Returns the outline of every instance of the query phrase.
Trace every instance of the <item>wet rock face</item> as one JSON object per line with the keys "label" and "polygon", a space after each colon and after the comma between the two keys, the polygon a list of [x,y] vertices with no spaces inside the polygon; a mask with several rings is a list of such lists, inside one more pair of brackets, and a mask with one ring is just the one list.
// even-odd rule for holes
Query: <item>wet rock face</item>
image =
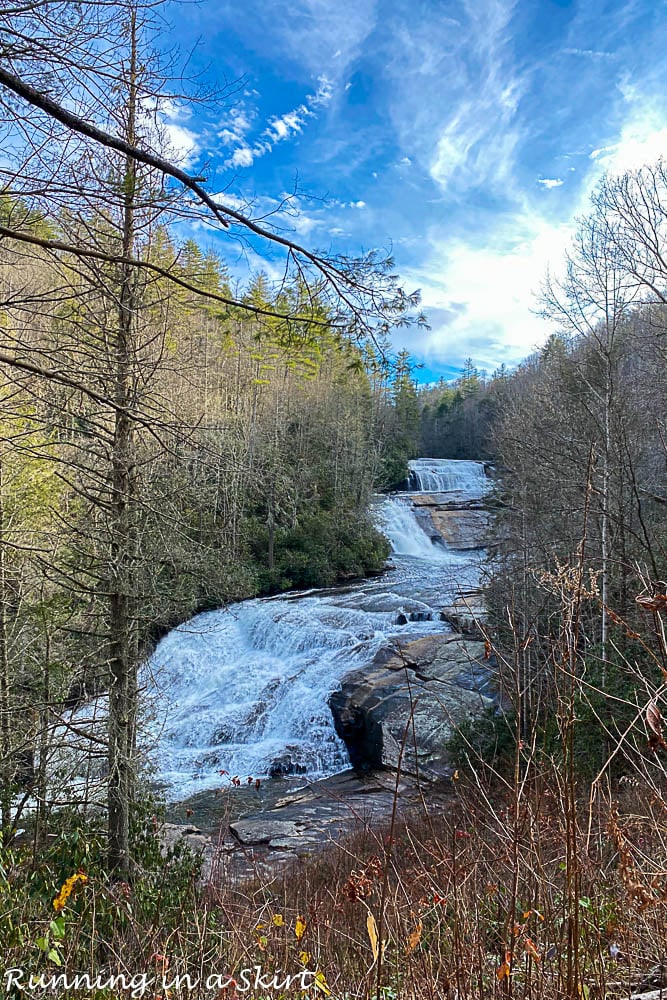
{"label": "wet rock face", "polygon": [[379,722],[368,712],[363,704],[357,704],[354,695],[354,688],[350,690],[350,685],[344,683],[343,688],[330,696],[329,702],[337,735],[345,742],[351,766],[359,773],[367,773],[382,766],[383,740],[382,728]]}
{"label": "wet rock face", "polygon": [[485,535],[489,525],[489,515],[484,499],[453,499],[449,494],[418,494],[411,498],[419,513],[428,519],[432,529],[430,533],[433,539],[449,548],[461,551],[474,551],[483,547]]}
{"label": "wet rock face", "polygon": [[439,615],[441,620],[447,622],[458,632],[468,636],[482,640],[485,638],[483,634],[482,629],[488,619],[482,591],[478,590],[464,595],[456,600],[449,606],[442,609]]}
{"label": "wet rock face", "polygon": [[418,622],[433,621],[433,614],[431,610],[418,610],[416,611],[400,612],[395,620],[398,625],[404,625],[410,622]]}
{"label": "wet rock face", "polygon": [[352,766],[361,773],[377,769],[397,769],[402,754],[401,769],[405,773],[431,780],[449,776],[450,771],[446,743],[454,727],[494,702],[493,663],[486,660],[483,642],[457,635],[445,634],[420,639],[406,644],[399,650],[381,650],[369,667],[345,675],[340,689],[331,695],[329,701],[337,734],[345,741]]}
{"label": "wet rock face", "polygon": [[309,771],[306,764],[299,762],[291,748],[287,747],[285,752],[276,757],[269,766],[268,773],[271,778],[278,778],[290,775],[305,774]]}

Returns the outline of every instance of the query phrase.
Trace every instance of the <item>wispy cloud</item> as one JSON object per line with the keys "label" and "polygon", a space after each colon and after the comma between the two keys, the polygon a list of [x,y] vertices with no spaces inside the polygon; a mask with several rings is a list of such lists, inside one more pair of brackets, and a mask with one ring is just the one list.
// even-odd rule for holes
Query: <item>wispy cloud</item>
{"label": "wispy cloud", "polygon": [[648,95],[640,88],[625,84],[622,88],[626,106],[626,114],[621,127],[616,136],[611,136],[608,144],[592,150],[589,156],[593,164],[591,171],[594,176],[604,172],[619,174],[629,170],[637,169],[645,164],[655,162],[659,157],[667,155],[667,102],[664,98]]}
{"label": "wispy cloud", "polygon": [[[547,266],[557,268],[573,229],[573,219],[587,211],[590,194],[604,172],[636,167],[667,152],[667,66],[661,56],[667,36],[667,10],[643,0],[607,0],[604,18],[595,2],[523,4],[513,0],[336,0],[248,0],[242,20],[232,0],[206,0],[232,41],[239,67],[265,96],[244,92],[235,107],[218,123],[215,146],[240,195],[244,183],[260,194],[251,207],[271,225],[293,231],[313,242],[334,241],[341,252],[355,253],[363,246],[391,246],[407,287],[421,287],[433,330],[405,343],[417,358],[446,368],[470,355],[483,368],[517,360],[547,336],[549,327],[531,311]],[[264,198],[278,179],[298,174],[302,189],[328,196],[326,201]],[[205,149],[203,135],[189,121],[171,120]],[[271,116],[256,112],[271,87]],[[185,150],[189,136],[175,136]],[[293,99],[295,84],[306,97]],[[316,91],[308,82],[321,76]]]}
{"label": "wispy cloud", "polygon": [[460,192],[478,185],[506,186],[510,181],[515,151],[522,136],[517,117],[525,83],[514,58],[511,24],[516,0],[456,0],[441,6],[430,3],[431,16],[416,22],[409,0],[400,0],[392,5],[393,16],[389,21],[391,36],[386,39],[383,54],[392,86],[389,96],[389,110],[404,157],[419,164],[444,192],[453,186]]}
{"label": "wispy cloud", "polygon": [[[377,22],[378,0],[275,0],[268,4],[265,0],[249,0],[243,16],[249,22],[243,31],[261,34],[272,39],[283,59],[287,59],[305,68],[312,74],[326,73],[336,80],[357,57]],[[235,6],[234,17],[239,15]]]}
{"label": "wispy cloud", "polygon": [[243,102],[230,110],[219,124],[221,125],[217,134],[223,145],[239,145],[244,142],[246,134],[251,130],[254,117],[254,112],[249,111]]}
{"label": "wispy cloud", "polygon": [[307,95],[306,100],[296,108],[281,115],[270,118],[260,135],[252,144],[244,141],[245,133],[250,131],[247,116],[243,117],[242,121],[245,128],[243,132],[238,130],[233,138],[239,141],[225,165],[235,168],[246,168],[252,166],[257,159],[272,151],[277,144],[284,141],[301,132],[308,120],[317,117],[317,112],[329,103],[333,95],[333,86],[328,78],[321,76],[318,80],[318,86],[315,93]]}
{"label": "wispy cloud", "polygon": [[616,54],[608,51],[589,49],[584,49],[573,47],[567,47],[562,50],[564,55],[574,56],[596,60],[613,59],[617,58]]}

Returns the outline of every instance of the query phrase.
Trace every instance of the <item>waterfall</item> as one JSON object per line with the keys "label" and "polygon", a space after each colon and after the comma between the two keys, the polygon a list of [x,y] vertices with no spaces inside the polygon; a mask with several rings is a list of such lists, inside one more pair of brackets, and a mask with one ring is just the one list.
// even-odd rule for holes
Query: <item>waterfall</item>
{"label": "waterfall", "polygon": [[454,491],[464,493],[468,499],[481,497],[489,491],[490,482],[486,475],[483,463],[475,461],[459,460],[418,459],[409,462],[409,490],[417,492],[450,492]]}
{"label": "waterfall", "polygon": [[444,557],[446,553],[443,547],[434,542],[424,529],[409,498],[405,496],[399,497],[387,497],[381,509],[380,515],[382,529],[389,539],[394,556],[413,556],[435,561]]}
{"label": "waterfall", "polygon": [[[159,778],[172,801],[222,785],[221,774],[260,777],[273,773],[302,773],[312,777],[326,775],[347,766],[346,750],[334,730],[327,699],[346,672],[370,664],[376,652],[395,638],[405,641],[444,630],[437,611],[463,587],[474,587],[478,578],[480,553],[455,552],[433,541],[422,525],[428,526],[428,519],[405,494],[383,498],[377,509],[378,524],[392,542],[394,570],[387,576],[331,591],[250,600],[198,616],[173,630],[161,641],[143,671],[142,686],[146,690],[147,724]],[[411,472],[421,489],[456,490],[465,496],[481,496],[486,488],[482,463],[421,460],[411,463]]]}

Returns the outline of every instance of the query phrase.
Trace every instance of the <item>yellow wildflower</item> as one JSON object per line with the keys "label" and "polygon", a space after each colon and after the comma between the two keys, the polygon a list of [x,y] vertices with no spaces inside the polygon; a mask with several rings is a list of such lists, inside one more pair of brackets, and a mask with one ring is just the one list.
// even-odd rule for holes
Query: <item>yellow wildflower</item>
{"label": "yellow wildflower", "polygon": [[303,918],[299,916],[296,921],[295,930],[295,935],[298,941],[302,939],[305,933],[306,929],[306,922]]}
{"label": "yellow wildflower", "polygon": [[331,996],[332,994],[329,988],[325,977],[322,971],[318,970],[315,975],[314,987],[326,996]]}
{"label": "yellow wildflower", "polygon": [[88,882],[88,876],[82,872],[78,872],[67,878],[53,902],[53,907],[57,914],[62,912],[77,882],[84,884]]}

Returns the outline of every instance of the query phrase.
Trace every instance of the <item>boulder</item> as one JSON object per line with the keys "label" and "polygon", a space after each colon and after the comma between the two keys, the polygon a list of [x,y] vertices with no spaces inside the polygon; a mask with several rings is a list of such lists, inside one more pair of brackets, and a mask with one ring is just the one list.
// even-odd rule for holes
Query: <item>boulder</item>
{"label": "boulder", "polygon": [[255,845],[281,842],[298,836],[299,832],[295,822],[272,818],[261,814],[257,815],[231,823],[229,829],[242,845]]}
{"label": "boulder", "polygon": [[443,634],[415,640],[400,647],[387,647],[379,651],[371,665],[344,676],[340,689],[331,695],[329,701],[336,731],[346,744],[352,766],[361,773],[379,769],[397,769],[404,744],[401,768],[406,774],[434,780],[450,774],[446,743],[456,725],[480,712],[495,701],[492,660],[485,660],[485,643],[458,635]]}
{"label": "boulder", "polygon": [[486,609],[482,590],[477,590],[461,596],[450,605],[442,609],[439,615],[440,619],[449,623],[458,632],[482,640],[484,636],[481,628],[487,621]]}
{"label": "boulder", "polygon": [[212,849],[211,838],[205,834],[197,827],[191,824],[184,825],[182,824],[164,823],[161,827],[158,834],[160,842],[161,853],[164,858],[176,847],[177,843],[182,842],[194,851],[206,854]]}
{"label": "boulder", "polygon": [[486,511],[466,509],[457,510],[432,508],[429,512],[435,529],[448,548],[459,550],[476,550],[482,548],[490,517]]}

